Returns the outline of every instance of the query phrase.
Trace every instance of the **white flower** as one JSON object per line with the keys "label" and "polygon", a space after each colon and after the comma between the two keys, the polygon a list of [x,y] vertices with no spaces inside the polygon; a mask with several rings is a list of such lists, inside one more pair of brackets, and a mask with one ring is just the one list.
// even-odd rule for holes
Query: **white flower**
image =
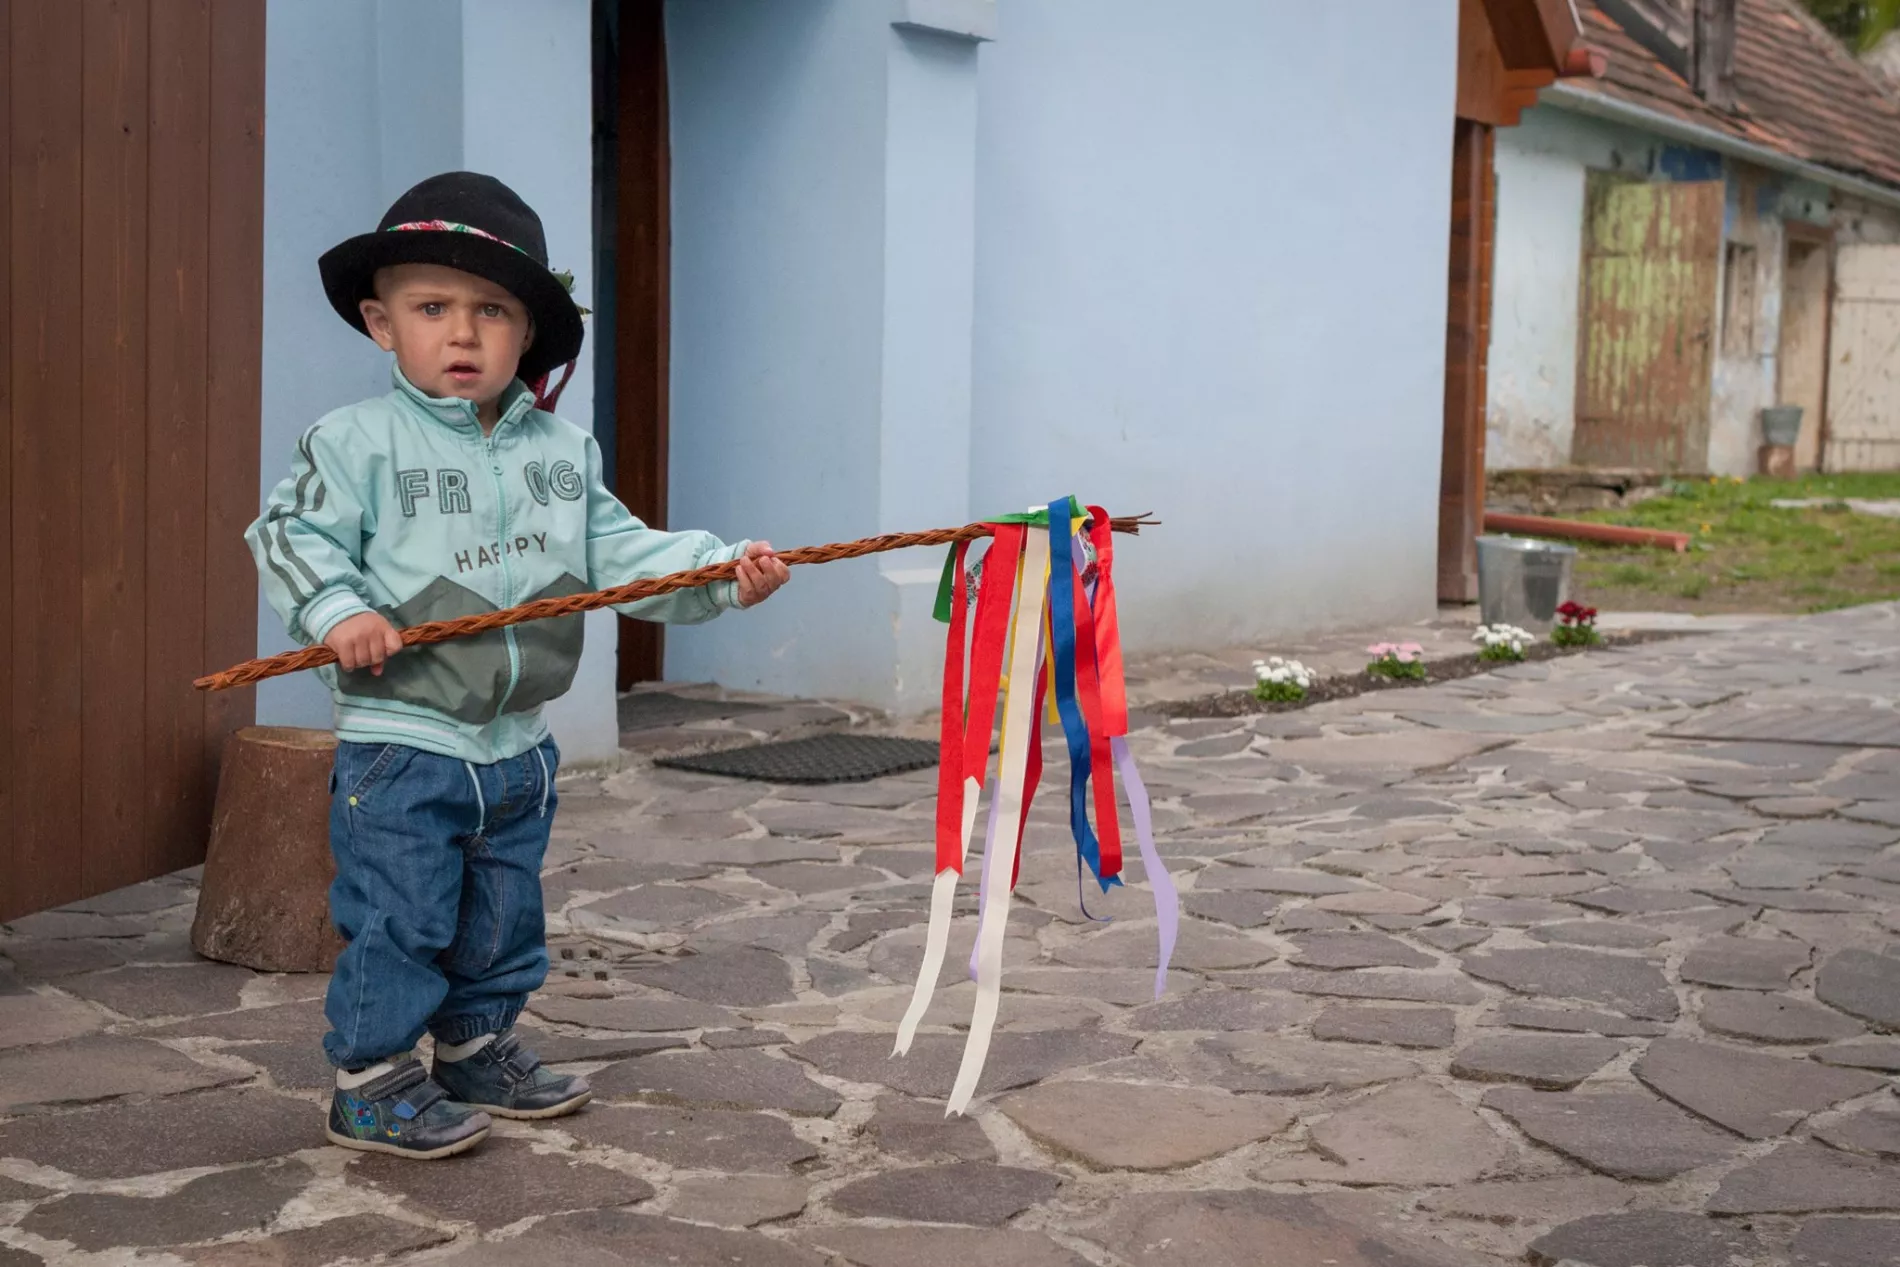
{"label": "white flower", "polygon": [[1311,687],[1316,675],[1298,660],[1291,661],[1276,656],[1263,660],[1256,660],[1253,665],[1257,682],[1269,684],[1294,684],[1303,690]]}
{"label": "white flower", "polygon": [[1507,624],[1489,626],[1479,626],[1474,635],[1473,640],[1484,644],[1486,649],[1506,647],[1514,654],[1521,655],[1525,647],[1536,640],[1534,635],[1523,629]]}

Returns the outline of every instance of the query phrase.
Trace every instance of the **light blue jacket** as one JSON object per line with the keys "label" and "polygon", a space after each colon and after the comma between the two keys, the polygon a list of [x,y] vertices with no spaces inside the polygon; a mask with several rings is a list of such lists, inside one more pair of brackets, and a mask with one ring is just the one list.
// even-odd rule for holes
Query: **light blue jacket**
{"label": "light blue jacket", "polygon": [[[427,397],[397,372],[392,393],[329,413],[300,437],[291,471],[246,534],[268,599],[299,643],[319,643],[343,620],[373,609],[401,628],[624,583],[740,557],[747,543],[728,545],[706,532],[671,533],[646,528],[603,485],[601,452],[591,434],[532,405],[532,395],[518,381],[503,398],[500,423],[484,437],[471,401]],[[577,614],[401,651],[386,662],[382,676],[330,667],[318,671],[333,691],[338,738],[369,743],[399,743],[484,764],[520,754],[547,736],[541,705],[569,690],[581,654],[584,618]],[[729,582],[615,609],[648,620],[697,624],[736,604],[736,586]]]}

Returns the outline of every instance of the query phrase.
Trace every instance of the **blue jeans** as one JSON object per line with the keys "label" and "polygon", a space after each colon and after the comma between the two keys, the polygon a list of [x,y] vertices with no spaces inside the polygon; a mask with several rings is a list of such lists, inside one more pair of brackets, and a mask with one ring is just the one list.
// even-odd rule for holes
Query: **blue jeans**
{"label": "blue jeans", "polygon": [[525,754],[482,766],[404,746],[338,742],[333,773],[330,838],[338,873],[329,893],[332,921],[349,943],[337,962],[327,996],[325,1054],[338,1067],[358,1068],[411,1049],[426,1030],[443,1043],[458,1043],[511,1027],[529,995],[545,981],[548,965],[540,873],[557,804],[552,782],[560,756],[551,738]]}

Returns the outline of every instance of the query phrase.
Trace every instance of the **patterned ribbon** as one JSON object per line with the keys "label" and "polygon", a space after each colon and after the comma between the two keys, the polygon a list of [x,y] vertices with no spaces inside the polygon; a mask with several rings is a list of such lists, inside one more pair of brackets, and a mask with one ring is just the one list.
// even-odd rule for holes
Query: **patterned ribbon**
{"label": "patterned ribbon", "polygon": [[528,254],[522,248],[498,236],[468,224],[444,220],[423,220],[390,226],[385,232],[430,231],[464,233],[495,242],[523,254]]}

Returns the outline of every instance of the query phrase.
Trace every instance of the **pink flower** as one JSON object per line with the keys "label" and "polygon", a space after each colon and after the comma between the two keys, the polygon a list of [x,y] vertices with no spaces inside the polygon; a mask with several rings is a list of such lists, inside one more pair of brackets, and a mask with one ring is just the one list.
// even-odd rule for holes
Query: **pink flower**
{"label": "pink flower", "polygon": [[1393,654],[1403,649],[1395,644],[1389,643],[1381,643],[1367,647],[1367,652],[1376,657],[1383,657],[1389,654]]}
{"label": "pink flower", "polygon": [[1423,646],[1414,642],[1402,644],[1397,647],[1397,652],[1402,662],[1410,662],[1422,657]]}

